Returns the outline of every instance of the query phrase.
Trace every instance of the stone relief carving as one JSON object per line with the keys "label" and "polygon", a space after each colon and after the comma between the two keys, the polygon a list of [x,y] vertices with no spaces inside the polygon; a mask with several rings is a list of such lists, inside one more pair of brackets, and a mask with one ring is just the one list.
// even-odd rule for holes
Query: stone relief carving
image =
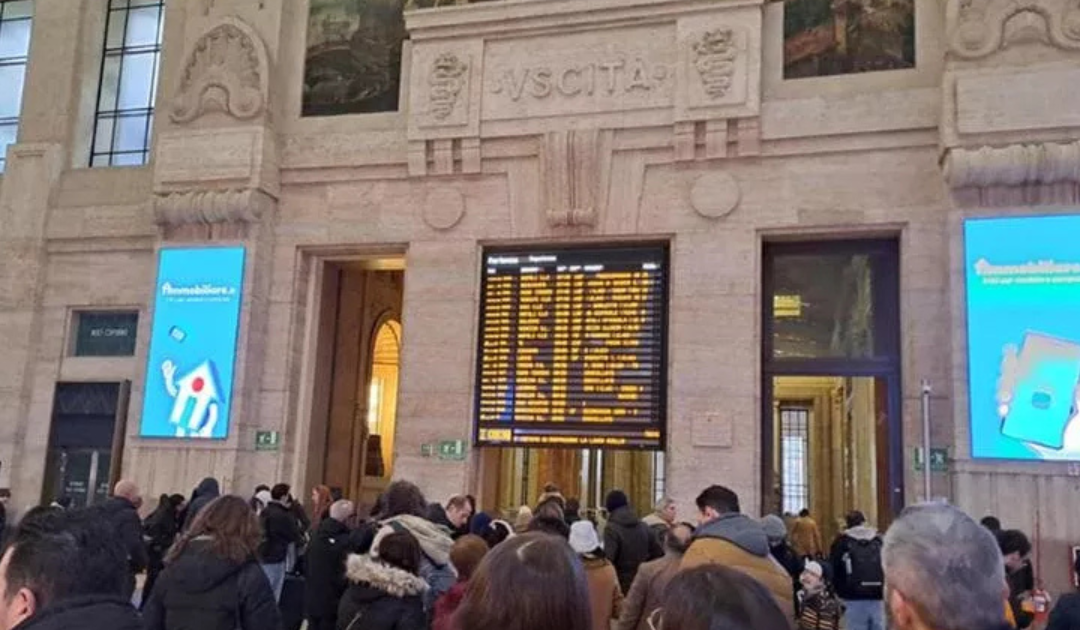
{"label": "stone relief carving", "polygon": [[174,226],[194,224],[239,223],[253,223],[259,221],[273,202],[272,198],[262,190],[248,189],[204,190],[176,192],[155,195],[153,208],[156,224],[164,226]]}
{"label": "stone relief carving", "polygon": [[955,148],[948,151],[943,160],[944,177],[954,192],[963,190],[982,191],[988,194],[975,195],[975,203],[985,205],[1007,205],[1022,202],[1026,204],[1045,203],[1075,203],[1080,201],[1080,140],[1069,144],[1043,143],[1000,147],[982,147],[975,149]]}
{"label": "stone relief carving", "polygon": [[1006,45],[1006,30],[1009,20],[1024,13],[1040,16],[1045,25],[1047,43],[1064,50],[1080,50],[1080,5],[1074,0],[951,0],[950,14],[953,18],[949,35],[949,45],[951,52],[964,59],[978,59],[991,55]]}
{"label": "stone relief carving", "polygon": [[701,80],[705,94],[712,99],[720,99],[727,95],[732,86],[738,54],[734,31],[730,28],[718,28],[703,33],[692,45],[693,63]]}
{"label": "stone relief carving", "polygon": [[469,63],[460,59],[455,53],[442,53],[433,62],[428,82],[429,113],[438,120],[446,120],[457,106],[460,94],[467,84],[467,74],[469,70]]}
{"label": "stone relief carving", "polygon": [[555,96],[570,98],[586,96],[624,94],[629,95],[647,93],[670,87],[674,72],[668,64],[638,57],[628,59],[614,58],[588,62],[574,62],[562,66],[542,65],[511,68],[501,73],[490,86],[490,93],[497,95],[507,95],[514,103],[526,96],[540,100]]}
{"label": "stone relief carving", "polygon": [[731,214],[740,205],[742,192],[738,182],[734,177],[725,172],[715,172],[701,175],[690,184],[690,203],[695,212],[704,218],[713,219],[721,219]]}
{"label": "stone relief carving", "polygon": [[465,212],[465,201],[461,192],[455,188],[443,186],[430,190],[427,194],[422,212],[422,220],[431,228],[440,231],[446,231],[455,227],[463,219]]}
{"label": "stone relief carving", "polygon": [[262,42],[254,31],[238,20],[231,19],[214,27],[198,40],[187,60],[180,85],[170,111],[170,119],[177,124],[189,123],[209,112],[220,111],[240,120],[254,119],[266,110],[268,71]]}
{"label": "stone relief carving", "polygon": [[611,132],[597,129],[584,129],[552,132],[545,135],[542,155],[546,194],[546,215],[549,226],[557,227],[595,226],[599,210],[605,204],[605,196],[610,174],[611,146]]}

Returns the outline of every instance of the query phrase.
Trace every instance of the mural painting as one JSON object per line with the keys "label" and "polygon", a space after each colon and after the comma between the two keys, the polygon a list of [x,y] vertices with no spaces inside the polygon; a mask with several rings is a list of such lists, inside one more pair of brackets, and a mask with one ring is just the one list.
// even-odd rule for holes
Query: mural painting
{"label": "mural painting", "polygon": [[784,79],[791,79],[910,68],[915,67],[915,39],[914,0],[784,0]]}

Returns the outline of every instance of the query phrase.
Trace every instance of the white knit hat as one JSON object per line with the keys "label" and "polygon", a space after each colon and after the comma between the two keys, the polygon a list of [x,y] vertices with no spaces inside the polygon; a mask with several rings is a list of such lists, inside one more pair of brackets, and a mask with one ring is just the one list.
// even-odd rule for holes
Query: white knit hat
{"label": "white knit hat", "polygon": [[816,561],[810,560],[805,562],[804,571],[812,574],[822,579],[824,578],[824,570],[821,564]]}
{"label": "white knit hat", "polygon": [[597,550],[601,545],[595,528],[591,522],[587,520],[581,520],[572,524],[570,530],[569,543],[572,549],[577,553],[582,555],[591,553]]}

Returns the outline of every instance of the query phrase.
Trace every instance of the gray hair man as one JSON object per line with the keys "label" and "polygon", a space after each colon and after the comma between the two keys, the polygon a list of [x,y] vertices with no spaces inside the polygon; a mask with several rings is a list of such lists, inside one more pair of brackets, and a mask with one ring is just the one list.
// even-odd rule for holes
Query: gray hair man
{"label": "gray hair man", "polygon": [[1002,557],[993,535],[968,515],[957,508],[943,503],[929,503],[908,507],[887,532],[884,542],[883,557],[886,587],[885,599],[891,627],[897,630],[1004,630],[1009,627],[1005,614],[1007,590]]}
{"label": "gray hair man", "polygon": [[676,504],[674,500],[668,497],[664,497],[657,502],[652,513],[642,519],[643,522],[650,527],[652,531],[660,537],[662,543],[664,537],[670,528],[675,524],[677,513]]}
{"label": "gray hair man", "polygon": [[329,507],[329,518],[322,520],[312,536],[306,556],[307,566],[305,585],[305,616],[311,630],[336,629],[338,605],[347,585],[344,574],[345,561],[349,553],[357,551],[359,547],[358,535],[351,532],[347,524],[355,512],[355,505],[349,500],[338,500]]}

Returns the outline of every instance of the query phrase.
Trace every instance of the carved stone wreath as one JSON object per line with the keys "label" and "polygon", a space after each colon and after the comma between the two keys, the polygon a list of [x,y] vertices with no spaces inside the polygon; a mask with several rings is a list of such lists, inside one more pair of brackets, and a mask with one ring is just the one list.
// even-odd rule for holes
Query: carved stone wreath
{"label": "carved stone wreath", "polygon": [[170,119],[177,124],[188,123],[209,112],[219,111],[240,120],[252,119],[263,113],[266,105],[265,70],[261,55],[261,42],[250,28],[244,28],[237,20],[217,25],[198,40],[187,61],[180,85],[170,111]]}
{"label": "carved stone wreath", "polygon": [[735,61],[738,55],[734,31],[730,28],[721,28],[704,32],[692,45],[693,63],[701,79],[705,94],[712,99],[719,99],[725,96],[731,89],[736,68]]}

